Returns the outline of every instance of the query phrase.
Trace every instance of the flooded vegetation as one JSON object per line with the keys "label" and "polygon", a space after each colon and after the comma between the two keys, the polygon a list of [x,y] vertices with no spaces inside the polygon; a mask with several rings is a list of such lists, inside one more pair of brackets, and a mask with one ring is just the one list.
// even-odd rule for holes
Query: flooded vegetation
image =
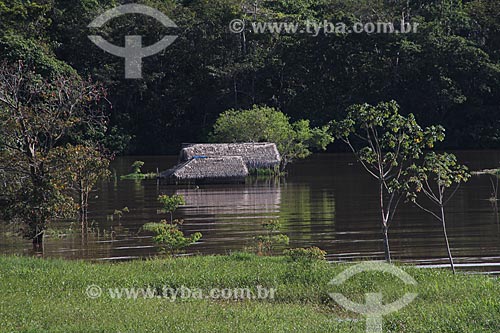
{"label": "flooded vegetation", "polygon": [[500,1],[372,1],[332,0],[214,1],[25,1],[0,1],[0,278],[0,331],[17,332],[396,332],[401,333],[500,332],[500,117]]}
{"label": "flooded vegetation", "polygon": [[[184,220],[183,229],[188,235],[197,231],[203,234],[201,241],[187,249],[187,254],[224,254],[250,247],[255,236],[262,234],[262,221],[279,218],[282,224],[281,231],[290,237],[290,248],[316,246],[327,251],[327,259],[331,261],[348,261],[356,259],[383,259],[384,253],[378,225],[374,222],[378,218],[376,195],[376,189],[372,184],[373,180],[363,173],[353,157],[348,154],[324,154],[290,165],[287,178],[248,178],[246,184],[185,186],[166,185],[156,180],[120,180],[119,176],[128,172],[131,164],[139,158],[145,162],[143,169],[147,172],[165,169],[176,163],[177,157],[121,157],[112,163],[114,177],[110,181],[102,183],[98,191],[92,194],[90,201],[89,222],[94,230],[83,243],[76,224],[76,233],[67,232],[68,222],[52,226],[60,232],[52,234],[45,242],[44,257],[80,258],[102,260],[117,260],[152,257],[158,254],[151,235],[140,230],[143,224],[163,219],[158,210],[162,207],[157,201],[158,194],[183,195],[187,203],[176,211],[175,217]],[[488,175],[476,175],[460,187],[447,208],[448,232],[458,271],[500,272],[500,227],[496,202],[491,199],[493,189]],[[442,267],[447,265],[447,256],[440,224],[407,202],[399,207],[390,236],[391,248],[394,260],[414,263],[423,267]],[[473,171],[500,165],[500,152],[457,152],[458,159]],[[31,242],[2,235],[1,253],[31,253]],[[113,214],[126,206],[130,212]]]}

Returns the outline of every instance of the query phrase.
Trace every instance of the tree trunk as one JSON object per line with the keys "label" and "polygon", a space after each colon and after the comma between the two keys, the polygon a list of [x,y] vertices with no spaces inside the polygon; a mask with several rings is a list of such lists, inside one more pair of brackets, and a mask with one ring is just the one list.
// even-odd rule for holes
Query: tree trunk
{"label": "tree trunk", "polygon": [[388,233],[388,223],[385,212],[383,184],[381,180],[379,186],[380,204],[380,206],[382,222],[382,230],[384,247],[385,259],[388,263],[392,263],[392,259],[391,258],[389,242]]}
{"label": "tree trunk", "polygon": [[388,234],[388,227],[385,225],[383,225],[382,230],[383,235],[384,239],[384,247],[385,259],[388,263],[392,263],[391,255],[390,250]]}
{"label": "tree trunk", "polygon": [[37,232],[33,239],[32,238],[33,250],[38,253],[39,253],[43,252],[43,240],[44,232],[39,230],[37,226],[36,231]]}
{"label": "tree trunk", "polygon": [[86,232],[88,232],[88,209],[89,203],[88,205],[89,193],[87,189],[84,194],[84,210],[83,214],[84,220],[84,224]]}
{"label": "tree trunk", "polygon": [[79,211],[79,220],[81,227],[82,237],[84,237],[85,232],[84,213],[84,197],[83,190],[81,182],[80,183],[80,187],[79,191],[80,196]]}
{"label": "tree trunk", "polygon": [[288,164],[287,158],[282,156],[279,168],[280,172],[281,173],[285,172],[287,164]]}
{"label": "tree trunk", "polygon": [[85,208],[82,208],[81,211],[81,228],[82,236],[86,236],[86,235],[88,231],[88,224],[87,224]]}
{"label": "tree trunk", "polygon": [[443,228],[443,232],[446,244],[446,245],[448,256],[450,262],[451,268],[454,274],[456,273],[456,272],[452,255],[449,243],[446,226],[445,217],[444,206],[442,205],[440,206],[441,210],[441,219]]}
{"label": "tree trunk", "polygon": [[80,209],[79,214],[81,227],[82,237],[86,237],[88,230],[87,210],[88,206],[88,194],[82,180],[80,183]]}
{"label": "tree trunk", "polygon": [[237,86],[236,77],[234,74],[233,79],[233,84],[234,100],[234,107],[237,108],[238,106],[238,95]]}

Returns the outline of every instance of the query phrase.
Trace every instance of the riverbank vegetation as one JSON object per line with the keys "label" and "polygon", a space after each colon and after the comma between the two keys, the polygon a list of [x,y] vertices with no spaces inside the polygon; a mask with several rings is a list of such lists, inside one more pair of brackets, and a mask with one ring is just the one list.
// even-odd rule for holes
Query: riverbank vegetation
{"label": "riverbank vegetation", "polygon": [[[464,275],[453,275],[450,271],[401,267],[419,283],[409,288],[396,278],[380,273],[363,273],[351,278],[340,287],[329,285],[329,281],[349,266],[341,264],[330,264],[325,261],[297,262],[284,257],[259,257],[254,255],[236,253],[228,256],[201,256],[104,264],[76,261],[14,257],[0,257],[1,276],[0,283],[0,326],[2,331],[33,332],[93,332],[142,331],[177,332],[365,332],[365,319],[358,315],[345,311],[329,297],[327,293],[340,292],[354,301],[362,302],[367,291],[381,291],[386,301],[398,299],[407,292],[418,292],[416,300],[404,309],[384,317],[384,332],[401,333],[432,333],[468,332],[497,333],[500,326],[500,280],[495,277]],[[199,288],[206,292],[213,288],[249,288],[254,291],[257,287],[276,288],[274,299],[248,300],[178,299],[114,299],[107,292],[109,288],[161,288],[166,287],[173,288]],[[86,291],[89,285],[96,285],[103,289],[103,295],[96,299],[87,298]]]}
{"label": "riverbank vegetation", "polygon": [[[409,172],[410,176],[408,190],[406,195],[415,205],[432,216],[441,223],[451,269],[455,273],[454,261],[452,255],[446,226],[445,209],[446,204],[451,200],[458,189],[461,183],[468,181],[470,175],[467,167],[458,163],[455,155],[447,153],[443,153],[439,154],[433,152],[426,154],[421,165],[413,165]],[[422,196],[432,203],[432,205],[426,205],[422,203]],[[432,206],[437,207],[437,213],[433,210]]]}
{"label": "riverbank vegetation", "polygon": [[[20,59],[32,64],[46,77],[55,73],[75,72],[84,77],[89,76],[107,86],[111,122],[103,139],[112,149],[136,155],[176,153],[182,142],[205,142],[212,126],[220,114],[229,109],[248,109],[255,105],[265,105],[279,109],[294,121],[309,119],[312,127],[320,127],[332,119],[340,119],[349,105],[366,102],[373,104],[385,100],[396,100],[407,113],[413,113],[424,127],[436,122],[448,129],[447,148],[498,148],[500,143],[498,108],[500,104],[500,39],[499,2],[487,0],[386,1],[378,0],[321,0],[299,1],[275,0],[243,1],[237,0],[183,1],[145,0],[139,2],[159,10],[173,20],[179,28],[171,31],[163,28],[160,23],[141,19],[122,19],[110,21],[105,28],[89,31],[87,25],[99,15],[123,2],[107,0],[56,1],[31,1],[9,0],[0,2],[0,56],[12,63]],[[322,31],[316,36],[304,33],[255,33],[251,31],[252,22],[292,22],[305,26],[307,20],[318,24],[343,22],[349,27],[359,22],[391,22],[397,28],[404,22],[419,23],[417,33],[394,34],[335,34]],[[150,45],[167,35],[178,35],[177,40],[160,54],[143,59],[143,80],[124,80],[124,59],[104,53],[87,38],[89,34],[103,35],[113,44],[122,45],[124,35],[144,35]],[[244,19],[248,28],[240,33],[230,33],[228,24],[235,19]]]}

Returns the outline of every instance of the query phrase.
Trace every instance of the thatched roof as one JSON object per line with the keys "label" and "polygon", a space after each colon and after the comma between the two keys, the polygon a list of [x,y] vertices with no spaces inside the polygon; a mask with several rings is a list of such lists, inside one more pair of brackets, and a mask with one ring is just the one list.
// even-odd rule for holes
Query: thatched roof
{"label": "thatched roof", "polygon": [[213,157],[218,157],[241,156],[246,165],[249,169],[266,168],[270,168],[280,164],[281,160],[281,157],[275,143],[223,143],[219,144],[190,144],[183,147],[180,153],[179,159],[182,163],[198,156]]}
{"label": "thatched roof", "polygon": [[177,183],[188,183],[211,182],[225,183],[230,182],[244,182],[249,172],[241,156],[226,156],[224,157],[196,157],[186,162],[180,164],[172,169],[168,170],[161,174],[161,177],[170,179],[170,181]]}

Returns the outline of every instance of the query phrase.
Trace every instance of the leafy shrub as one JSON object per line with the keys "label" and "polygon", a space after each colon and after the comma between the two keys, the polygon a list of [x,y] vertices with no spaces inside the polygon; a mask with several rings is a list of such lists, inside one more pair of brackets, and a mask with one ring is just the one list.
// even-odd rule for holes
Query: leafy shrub
{"label": "leafy shrub", "polygon": [[308,261],[325,260],[326,251],[323,250],[317,247],[311,247],[307,248],[298,248],[283,250],[283,254],[293,261]]}
{"label": "leafy shrub", "polygon": [[202,238],[202,233],[197,232],[188,237],[187,238],[180,229],[180,225],[184,222],[181,220],[173,220],[173,213],[179,206],[185,204],[185,200],[183,196],[179,195],[174,195],[170,196],[166,195],[160,195],[157,200],[163,205],[161,212],[170,214],[170,221],[164,220],[160,221],[160,223],[154,223],[154,222],[143,225],[142,229],[148,231],[154,232],[153,241],[161,246],[162,252],[169,253],[176,253],[193,244]]}
{"label": "leafy shrub", "polygon": [[262,255],[271,255],[273,248],[277,245],[289,245],[289,238],[287,235],[279,233],[279,229],[281,228],[281,222],[278,219],[262,222],[262,226],[268,233],[254,237],[254,241],[256,242],[256,250],[257,254]]}
{"label": "leafy shrub", "polygon": [[255,258],[255,254],[250,253],[246,252],[234,252],[230,254],[231,259],[232,259],[240,261],[247,261],[251,260]]}
{"label": "leafy shrub", "polygon": [[175,222],[169,223],[165,220],[163,220],[159,223],[148,223],[143,226],[143,230],[154,232],[153,241],[161,246],[163,252],[170,253],[176,253],[191,245],[195,243],[202,238],[202,233],[197,232],[186,238],[184,234],[179,228],[179,223]]}
{"label": "leafy shrub", "polygon": [[254,105],[251,109],[243,110],[228,110],[219,115],[209,139],[213,142],[272,142],[276,144],[281,156],[281,160],[280,171],[284,171],[288,163],[294,160],[306,158],[312,153],[312,148],[324,150],[333,141],[333,137],[328,133],[328,126],[317,128],[311,127],[309,120],[302,119],[292,123],[287,115],[277,109],[271,107]]}
{"label": "leafy shrub", "polygon": [[131,165],[132,173],[136,174],[140,174],[142,173],[141,169],[144,165],[145,163],[142,161],[136,161]]}
{"label": "leafy shrub", "polygon": [[173,220],[173,213],[178,207],[186,204],[184,197],[180,195],[174,195],[170,196],[166,195],[161,195],[158,197],[158,201],[163,205],[162,211],[170,214],[170,221],[172,224]]}
{"label": "leafy shrub", "polygon": [[252,176],[264,177],[279,176],[284,176],[285,172],[280,171],[280,170],[279,166],[277,166],[273,168],[262,168],[250,169],[249,171]]}

